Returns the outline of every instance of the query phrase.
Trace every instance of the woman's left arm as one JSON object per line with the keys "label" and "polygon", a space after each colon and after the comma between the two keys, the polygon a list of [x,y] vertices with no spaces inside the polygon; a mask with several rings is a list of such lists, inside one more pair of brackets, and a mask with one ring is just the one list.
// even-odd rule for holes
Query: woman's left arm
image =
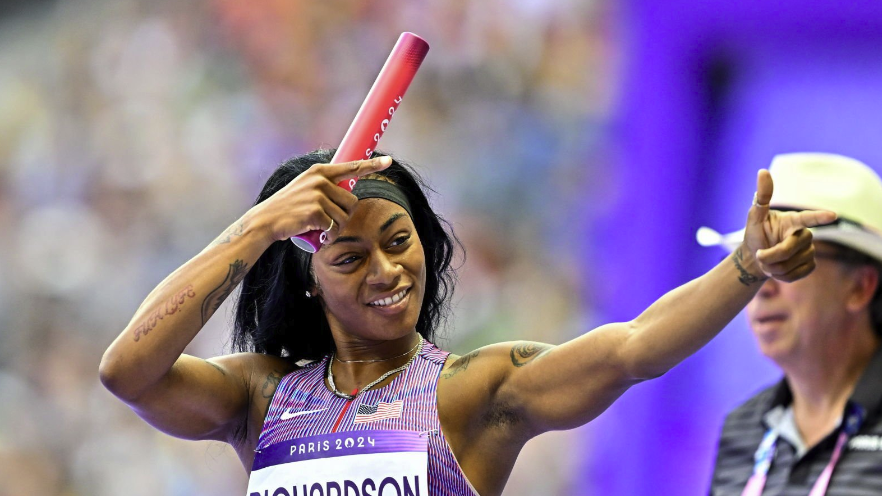
{"label": "woman's left arm", "polygon": [[602,412],[630,386],[661,375],[702,347],[724,328],[750,300],[768,277],[790,282],[807,275],[814,269],[814,252],[811,232],[806,228],[833,222],[836,214],[819,211],[787,212],[770,211],[768,205],[772,195],[772,177],[764,170],[758,174],[757,196],[749,214],[743,243],[733,254],[706,274],[664,295],[633,321],[604,325],[578,338],[558,346],[524,343],[492,345],[482,352],[488,358],[495,355],[497,359],[483,362],[498,369],[500,380],[490,401],[506,405],[525,421],[522,425],[532,434],[549,430],[572,428],[587,423]]}

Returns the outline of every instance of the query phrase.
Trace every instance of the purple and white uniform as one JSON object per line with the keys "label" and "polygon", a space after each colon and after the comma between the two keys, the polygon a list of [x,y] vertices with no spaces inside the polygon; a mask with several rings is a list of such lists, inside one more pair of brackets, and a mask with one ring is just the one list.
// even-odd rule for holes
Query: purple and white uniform
{"label": "purple and white uniform", "polygon": [[[442,432],[437,409],[437,381],[448,354],[428,342],[424,343],[419,353],[410,366],[384,387],[364,392],[351,402],[337,396],[326,387],[324,378],[330,356],[307,365],[282,378],[271,402],[258,443],[249,489],[249,496],[286,496],[324,494],[328,496],[419,494],[418,486],[411,486],[415,481],[404,476],[386,474],[385,470],[404,470],[411,463],[425,467],[421,487],[428,487],[428,496],[477,496],[476,492],[463,473]],[[315,475],[325,473],[321,463],[333,467],[336,477]],[[311,474],[313,478],[304,483],[304,472]],[[297,479],[297,485],[287,483],[288,477]],[[267,476],[274,469],[276,474]],[[254,481],[262,477],[260,484]]]}

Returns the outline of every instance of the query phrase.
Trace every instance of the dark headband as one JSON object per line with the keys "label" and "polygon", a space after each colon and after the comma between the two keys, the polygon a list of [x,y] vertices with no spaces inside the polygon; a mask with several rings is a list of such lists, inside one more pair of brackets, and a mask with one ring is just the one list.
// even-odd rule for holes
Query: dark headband
{"label": "dark headband", "polygon": [[385,180],[371,179],[360,179],[355,185],[352,192],[359,200],[370,198],[378,198],[387,200],[397,204],[406,210],[409,216],[413,219],[411,208],[408,200],[403,190],[398,186]]}

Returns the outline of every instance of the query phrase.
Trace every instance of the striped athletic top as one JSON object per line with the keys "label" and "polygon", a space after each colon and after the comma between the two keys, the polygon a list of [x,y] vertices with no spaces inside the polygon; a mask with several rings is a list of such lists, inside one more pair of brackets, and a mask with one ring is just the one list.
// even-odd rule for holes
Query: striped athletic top
{"label": "striped athletic top", "polygon": [[[386,386],[359,394],[352,403],[335,395],[324,385],[329,356],[295,371],[282,378],[271,402],[256,449],[261,450],[274,444],[304,437],[357,430],[406,430],[426,433],[428,438],[428,465],[427,469],[429,496],[477,496],[477,493],[463,473],[441,429],[437,406],[437,383],[440,372],[449,354],[425,340],[420,352],[409,368],[399,374]],[[364,423],[365,414],[381,403],[391,404],[398,401],[403,403],[401,413],[397,418],[384,418]],[[361,409],[359,424],[354,421]]]}

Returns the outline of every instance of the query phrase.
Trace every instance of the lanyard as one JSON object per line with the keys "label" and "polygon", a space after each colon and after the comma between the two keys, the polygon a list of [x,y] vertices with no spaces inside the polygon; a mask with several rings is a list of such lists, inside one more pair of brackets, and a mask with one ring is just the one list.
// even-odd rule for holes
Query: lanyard
{"label": "lanyard", "polygon": [[[767,476],[776,452],[778,429],[774,428],[768,430],[764,436],[754,456],[755,463],[753,473],[740,496],[761,496],[766,482]],[[858,431],[863,419],[859,407],[853,406],[849,410],[846,422],[838,437],[835,447],[830,460],[811,489],[809,496],[825,496],[828,487],[835,467],[844,449],[849,437]]]}

